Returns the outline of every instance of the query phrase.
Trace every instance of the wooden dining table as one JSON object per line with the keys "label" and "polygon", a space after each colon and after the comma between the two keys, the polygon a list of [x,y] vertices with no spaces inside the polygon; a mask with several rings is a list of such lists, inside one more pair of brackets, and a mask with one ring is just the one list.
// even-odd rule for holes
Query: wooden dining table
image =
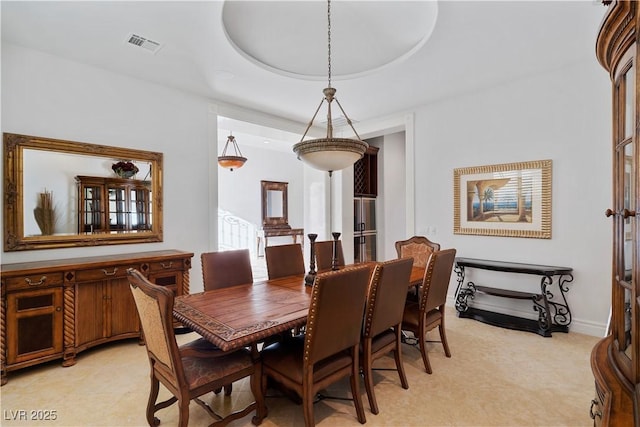
{"label": "wooden dining table", "polygon": [[[305,285],[304,275],[298,275],[275,279],[258,281],[248,284],[184,295],[175,298],[173,314],[176,319],[224,351],[229,351],[257,343],[267,338],[304,325],[306,321],[313,287]],[[424,267],[413,267],[410,279],[410,287],[423,283]]]}

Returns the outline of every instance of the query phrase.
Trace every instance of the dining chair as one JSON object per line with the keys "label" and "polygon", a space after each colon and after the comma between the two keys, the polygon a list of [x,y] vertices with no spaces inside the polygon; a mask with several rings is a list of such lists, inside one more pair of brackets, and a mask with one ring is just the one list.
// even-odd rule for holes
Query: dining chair
{"label": "dining chair", "polygon": [[373,375],[373,362],[393,351],[397,371],[403,388],[408,389],[408,383],[404,369],[401,348],[401,326],[406,297],[406,290],[409,286],[413,260],[409,258],[402,258],[376,264],[369,288],[365,310],[361,350],[361,362],[365,385],[370,407],[372,413],[378,414],[379,412],[374,392]]}
{"label": "dining chair", "polygon": [[[329,240],[327,241],[323,241],[315,242],[315,250],[316,268],[318,272],[328,271],[332,269],[333,263],[333,250],[334,240]],[[342,247],[342,241],[337,239],[337,266],[345,266],[345,260]]]}
{"label": "dining chair", "polygon": [[[423,236],[414,236],[406,240],[396,241],[395,246],[398,258],[413,258],[413,266],[425,268],[432,253],[436,251],[440,250],[440,244],[431,241],[427,238]],[[408,290],[407,295],[407,301],[419,302],[419,292],[417,286]]]}
{"label": "dining chair", "polygon": [[[205,291],[253,283],[253,278],[250,254],[249,249],[239,249],[237,250],[206,252],[201,254],[201,263],[203,279],[203,286]],[[231,395],[233,387],[231,383],[224,386],[225,395]],[[215,390],[216,394],[221,390]]]}
{"label": "dining chair", "polygon": [[439,327],[439,333],[446,357],[451,357],[450,349],[447,342],[445,330],[445,304],[456,252],[456,248],[434,251],[428,261],[420,291],[419,303],[410,301],[405,305],[402,322],[402,329],[412,332],[418,341],[419,346],[426,372],[432,374],[432,369],[428,357],[426,346],[426,333],[435,327]]}
{"label": "dining chair", "polygon": [[301,245],[296,243],[283,245],[269,246],[265,247],[265,258],[267,269],[268,278],[271,279],[295,275],[305,275],[305,270],[304,259]]}
{"label": "dining chair", "polygon": [[306,333],[270,345],[262,349],[262,381],[263,393],[266,392],[267,382],[269,378],[298,394],[302,399],[304,422],[307,427],[315,425],[313,407],[314,399],[318,391],[349,375],[352,396],[358,421],[365,424],[366,419],[359,389],[359,347],[366,294],[371,272],[370,265],[362,265],[318,274],[313,285],[310,305],[307,320]]}
{"label": "dining chair", "polygon": [[440,250],[440,244],[431,241],[427,238],[423,236],[414,236],[406,240],[396,241],[395,246],[398,258],[414,258],[414,266],[426,267],[430,255],[435,251]]}
{"label": "dining chair", "polygon": [[[151,387],[146,412],[147,423],[151,426],[157,426],[161,421],[154,415],[158,410],[168,407],[177,401],[179,409],[179,426],[187,427],[189,418],[189,404],[192,399],[215,419],[211,426],[224,425],[232,420],[244,417],[255,410],[254,424],[259,424],[266,415],[266,408],[260,387],[259,358],[246,348],[231,352],[223,352],[202,338],[180,346],[176,342],[173,327],[173,314],[174,294],[170,289],[149,282],[137,269],[127,269],[128,278],[139,316],[150,366]],[[218,414],[199,397],[245,377],[250,377],[250,386],[255,400],[244,408],[234,411],[223,417]],[[157,403],[160,382],[173,395],[167,400]]]}
{"label": "dining chair", "polygon": [[201,262],[204,290],[209,290],[222,288],[245,284],[249,284],[253,283],[253,278],[250,254],[249,249],[240,249],[235,250],[212,252],[206,252],[201,254]]}

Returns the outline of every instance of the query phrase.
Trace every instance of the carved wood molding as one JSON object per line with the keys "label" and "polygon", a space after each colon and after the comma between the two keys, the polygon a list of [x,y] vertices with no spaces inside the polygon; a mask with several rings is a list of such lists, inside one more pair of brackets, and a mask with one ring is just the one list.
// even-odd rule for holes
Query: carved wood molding
{"label": "carved wood molding", "polygon": [[612,74],[616,65],[620,57],[633,43],[636,39],[635,23],[637,6],[635,1],[616,1],[609,5],[598,35],[596,45],[596,56],[601,65]]}

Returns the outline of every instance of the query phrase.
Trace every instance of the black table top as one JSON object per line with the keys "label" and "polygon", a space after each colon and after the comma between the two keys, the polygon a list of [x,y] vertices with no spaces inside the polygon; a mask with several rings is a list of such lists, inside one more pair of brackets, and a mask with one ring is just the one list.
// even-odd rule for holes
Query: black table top
{"label": "black table top", "polygon": [[480,259],[471,258],[457,257],[456,260],[456,264],[461,267],[465,267],[476,268],[495,271],[500,271],[518,273],[541,275],[547,276],[571,274],[573,269],[569,267],[565,267],[520,263],[500,261]]}

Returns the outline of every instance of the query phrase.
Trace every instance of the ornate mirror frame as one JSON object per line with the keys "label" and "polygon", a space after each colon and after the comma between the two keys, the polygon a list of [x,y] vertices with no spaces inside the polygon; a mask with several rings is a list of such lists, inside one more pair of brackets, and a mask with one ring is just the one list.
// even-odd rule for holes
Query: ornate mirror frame
{"label": "ornate mirror frame", "polygon": [[[160,242],[163,240],[163,218],[162,209],[163,205],[162,182],[163,153],[153,152],[70,141],[16,134],[4,133],[4,248],[4,252],[27,250],[106,245]],[[72,233],[44,235],[25,235],[24,175],[25,167],[24,162],[25,150],[39,150],[45,152],[86,156],[105,162],[110,161],[117,162],[123,159],[144,162],[149,165],[149,177],[151,181],[151,204],[152,224],[148,230]],[[77,216],[77,207],[74,212]]]}
{"label": "ornate mirror frame", "polygon": [[[262,224],[263,228],[280,228],[289,229],[291,228],[288,222],[288,182],[283,182],[267,181],[261,180],[262,194]],[[278,193],[281,193],[281,204],[278,203],[281,207],[280,215],[271,215],[274,201],[272,197]],[[280,203],[280,200],[275,201]]]}

